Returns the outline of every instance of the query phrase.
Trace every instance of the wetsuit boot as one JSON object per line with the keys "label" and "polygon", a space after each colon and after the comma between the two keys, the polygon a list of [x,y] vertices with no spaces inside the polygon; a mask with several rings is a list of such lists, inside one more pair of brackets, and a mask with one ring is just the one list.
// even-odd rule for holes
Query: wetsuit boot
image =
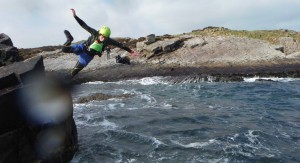
{"label": "wetsuit boot", "polygon": [[67,41],[62,45],[66,46],[70,46],[73,40],[73,38],[69,31],[68,30],[64,30],[64,33],[67,39]]}

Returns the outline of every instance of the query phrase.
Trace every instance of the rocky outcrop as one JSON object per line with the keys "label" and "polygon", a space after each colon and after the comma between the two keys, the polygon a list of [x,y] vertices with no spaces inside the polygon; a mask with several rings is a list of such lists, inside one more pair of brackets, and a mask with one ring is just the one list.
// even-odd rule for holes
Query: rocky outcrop
{"label": "rocky outcrop", "polygon": [[64,86],[53,80],[45,79],[45,71],[42,57],[35,57],[35,58],[0,68],[0,145],[0,162],[67,162],[71,160],[77,148],[77,132],[73,117],[73,110],[72,99],[69,92],[63,88]]}
{"label": "rocky outcrop", "polygon": [[155,35],[153,34],[149,34],[151,35],[146,36],[146,41],[144,43],[147,45],[154,43],[156,40]]}
{"label": "rocky outcrop", "polygon": [[128,98],[134,95],[129,94],[115,95],[111,95],[99,93],[95,93],[97,94],[92,94],[85,97],[83,97],[77,100],[77,103],[86,103],[92,101],[97,101],[106,100],[114,98]]}
{"label": "rocky outcrop", "polygon": [[156,42],[151,44],[147,44],[146,42],[138,42],[136,46],[137,46],[137,50],[145,55],[147,59],[154,58],[152,57],[159,56],[165,53],[169,53],[174,51],[178,49],[183,46],[183,40],[179,38],[173,38],[171,39],[170,39],[159,41]]}
{"label": "rocky outcrop", "polygon": [[221,31],[230,30],[227,28],[221,27],[217,27],[209,26],[202,29],[194,30],[192,32],[206,31],[211,32]]}
{"label": "rocky outcrop", "polygon": [[1,33],[0,36],[0,67],[3,66],[11,64],[15,62],[21,61],[22,59],[19,54],[19,52],[17,48],[13,46],[13,44],[10,38],[5,34]]}
{"label": "rocky outcrop", "polygon": [[0,35],[0,44],[3,44],[9,46],[13,46],[13,44],[11,40],[6,34],[2,33]]}
{"label": "rocky outcrop", "polygon": [[[274,45],[262,40],[252,39],[240,37],[226,36],[218,36],[214,37],[208,36],[192,36],[184,35],[170,40],[159,41],[150,45],[146,45],[142,43],[137,42],[137,49],[147,54],[148,62],[153,64],[178,65],[184,67],[188,66],[197,67],[231,67],[244,66],[248,67],[263,66],[268,66],[286,63],[300,63],[300,61],[291,58],[299,58],[300,56],[294,55],[291,57],[287,57],[282,51],[282,47]],[[161,45],[170,45],[178,48],[172,48],[175,50],[168,50]],[[173,46],[178,45],[180,46]]]}
{"label": "rocky outcrop", "polygon": [[[106,57],[105,51],[101,58],[96,56],[87,67],[83,69],[75,79],[80,78],[86,78],[79,81],[100,80],[113,80],[132,77],[140,77],[160,75],[163,76],[169,75],[206,74],[210,75],[215,74],[216,70],[218,74],[235,74],[239,73],[242,75],[253,74],[268,75],[272,74],[285,76],[287,74],[298,77],[300,64],[300,50],[298,44],[297,36],[294,32],[289,36],[289,31],[281,33],[278,31],[258,31],[254,36],[262,39],[253,39],[253,32],[241,31],[233,31],[229,29],[221,27],[208,27],[188,34],[156,36],[153,34],[138,39],[122,38],[116,38],[117,40],[130,47],[135,49],[141,53],[140,58],[130,58],[130,66],[117,63],[115,57],[119,55],[123,57],[128,56],[127,52],[115,47],[111,47],[110,57]],[[63,53],[58,49],[51,51],[44,51],[40,49],[41,51],[35,55],[40,55],[45,57],[45,68],[47,72],[60,72],[64,73],[73,68],[79,58],[76,55]],[[271,33],[275,38],[269,39]],[[267,39],[277,41],[273,43]],[[181,68],[183,71],[176,71]],[[189,70],[196,72],[187,72]],[[288,36],[290,37],[280,37],[282,36]]]}
{"label": "rocky outcrop", "polygon": [[[124,65],[116,63],[115,56],[120,55],[128,55],[126,51],[114,47],[111,51],[111,57],[107,58],[104,54],[101,58],[95,57],[87,67],[75,77],[76,83],[98,80],[105,81],[119,80],[138,77],[157,76],[166,76],[197,75],[206,74],[212,76],[221,75],[222,79],[218,77],[215,81],[228,81],[222,74],[235,81],[235,79],[231,78],[232,74],[243,76],[252,74],[267,76],[297,77],[300,73],[300,51],[287,55],[283,53],[284,47],[281,45],[275,45],[263,40],[253,39],[244,37],[224,36],[198,36],[185,34],[178,36],[166,36],[156,37],[156,41],[148,45],[145,43],[145,39],[141,39],[136,44],[136,49],[141,52],[141,57],[137,58],[130,58],[131,65]],[[73,54],[65,54],[53,51],[53,54],[48,53],[39,53],[45,56],[45,63],[46,71],[51,72],[68,72],[76,63],[78,57]]]}
{"label": "rocky outcrop", "polygon": [[286,55],[289,55],[293,53],[298,52],[300,51],[300,42],[299,40],[295,40],[291,37],[283,37],[279,38],[279,43],[283,46],[283,50]]}

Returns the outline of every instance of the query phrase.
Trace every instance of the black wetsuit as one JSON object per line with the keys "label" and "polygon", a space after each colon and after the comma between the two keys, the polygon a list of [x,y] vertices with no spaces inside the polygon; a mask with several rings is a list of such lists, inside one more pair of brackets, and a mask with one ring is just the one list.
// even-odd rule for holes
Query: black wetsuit
{"label": "black wetsuit", "polygon": [[[98,55],[100,57],[106,46],[111,45],[116,46],[129,52],[130,53],[132,53],[132,51],[129,47],[125,46],[121,43],[115,40],[108,37],[102,42],[103,44],[102,51],[100,52],[94,50],[89,48],[90,46],[91,45],[96,41],[100,42],[99,37],[99,31],[96,30],[90,27],[82,20],[77,16],[73,16],[80,25],[83,28],[91,34],[91,35],[83,44],[83,48],[82,46],[84,53],[85,53],[92,57],[93,57],[96,55]],[[71,76],[73,77],[87,65],[80,64],[79,60],[71,72]],[[75,53],[74,47],[77,45],[75,45],[70,46],[64,46],[62,50],[63,52],[68,53]]]}

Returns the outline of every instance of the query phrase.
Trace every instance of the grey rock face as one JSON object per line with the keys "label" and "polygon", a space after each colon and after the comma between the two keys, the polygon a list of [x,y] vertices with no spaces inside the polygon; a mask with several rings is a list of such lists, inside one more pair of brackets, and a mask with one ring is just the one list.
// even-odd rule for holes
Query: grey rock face
{"label": "grey rock face", "polygon": [[[228,36],[207,37],[201,36],[193,36],[195,37],[186,38],[183,42],[183,46],[174,51],[168,52],[158,57],[158,55],[153,55],[150,62],[154,64],[163,62],[166,65],[174,65],[199,67],[200,66],[209,66],[213,67],[215,66],[220,67],[245,66],[268,65],[279,63],[286,60],[286,56],[280,49],[276,49],[277,47],[265,41],[253,39]],[[165,39],[163,43],[159,41],[155,43],[148,46],[143,46],[144,50],[148,51],[151,50],[151,46],[153,46],[160,43],[160,44],[168,43],[170,41]],[[178,37],[177,40],[181,40]]]}
{"label": "grey rock face", "polygon": [[299,41],[295,41],[292,37],[281,37],[279,40],[280,44],[283,45],[285,54],[287,55],[300,51],[300,43]]}
{"label": "grey rock face", "polygon": [[147,45],[154,43],[156,40],[155,35],[153,34],[151,34],[146,37],[146,41],[144,43]]}
{"label": "grey rock face", "polygon": [[149,59],[155,56],[158,56],[164,53],[167,53],[172,52],[178,49],[183,46],[183,41],[179,38],[173,38],[171,39],[167,39],[162,41],[158,41],[149,45],[148,45],[143,42],[137,42],[136,47],[137,45],[137,50],[143,52],[141,53],[145,53],[147,57],[147,59]]}

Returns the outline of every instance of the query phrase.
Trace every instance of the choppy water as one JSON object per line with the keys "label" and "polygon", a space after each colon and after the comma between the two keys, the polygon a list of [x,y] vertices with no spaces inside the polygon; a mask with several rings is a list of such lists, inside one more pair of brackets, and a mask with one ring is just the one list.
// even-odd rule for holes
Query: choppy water
{"label": "choppy water", "polygon": [[74,100],[92,93],[101,93],[117,95],[122,94],[134,94],[129,99],[113,99],[102,101],[94,101],[82,104],[74,104],[74,116],[78,129],[80,149],[72,161],[73,163],[82,162],[177,162],[300,162],[300,79],[276,79],[277,82],[254,82],[254,79],[246,79],[246,82],[221,83],[209,83],[211,82],[173,84],[166,82],[160,77],[106,83],[100,82],[87,83],[77,86],[73,94]]}

